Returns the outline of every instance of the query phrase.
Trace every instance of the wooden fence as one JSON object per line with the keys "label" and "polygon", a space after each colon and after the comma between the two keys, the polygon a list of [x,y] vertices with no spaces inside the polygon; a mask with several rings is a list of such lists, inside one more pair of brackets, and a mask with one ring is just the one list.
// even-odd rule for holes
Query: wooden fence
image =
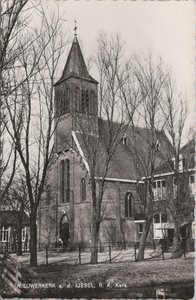
{"label": "wooden fence", "polygon": [[8,284],[9,287],[13,289],[13,290],[16,294],[21,295],[23,282],[24,283],[25,283],[33,281],[33,280],[38,278],[38,274],[25,266],[20,264],[20,263],[9,254],[5,252],[3,263],[2,278],[4,282]]}
{"label": "wooden fence", "polygon": [[6,284],[7,283],[14,291],[15,292],[20,295],[21,293],[21,284],[23,283],[22,276],[22,267],[20,263],[19,263],[12,257],[8,254],[5,254],[3,265],[2,278]]}

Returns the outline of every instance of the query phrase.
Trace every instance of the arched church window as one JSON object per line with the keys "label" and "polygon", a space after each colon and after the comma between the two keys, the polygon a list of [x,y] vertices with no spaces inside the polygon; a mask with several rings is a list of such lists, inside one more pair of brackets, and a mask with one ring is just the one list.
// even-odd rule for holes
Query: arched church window
{"label": "arched church window", "polygon": [[60,97],[61,101],[61,109],[59,113],[60,113],[60,115],[64,114],[66,110],[66,101],[63,96],[61,92],[61,99]]}
{"label": "arched church window", "polygon": [[61,92],[59,92],[59,98],[60,104],[59,102],[60,106],[59,109],[60,107],[59,115],[63,115],[62,114],[65,110],[64,104],[64,100],[61,94]]}
{"label": "arched church window", "polygon": [[93,115],[94,113],[94,93],[95,92],[91,91],[90,99],[89,108],[89,113]]}
{"label": "arched church window", "polygon": [[81,181],[80,186],[80,190],[81,202],[87,201],[86,200],[86,183],[84,178],[82,178]]}
{"label": "arched church window", "polygon": [[80,112],[81,108],[80,110],[80,90],[78,87],[76,90],[76,111],[79,112]]}
{"label": "arched church window", "polygon": [[58,98],[56,102],[56,116],[58,117],[60,114],[60,98]]}
{"label": "arched church window", "polygon": [[60,192],[61,202],[64,203],[65,201],[65,163],[63,159],[61,162],[60,168],[61,174],[60,173],[61,177],[60,188]]}
{"label": "arched church window", "polygon": [[59,96],[59,92],[57,89],[55,92],[55,115],[58,116],[59,114],[59,110],[60,106],[59,108],[60,101]]}
{"label": "arched church window", "polygon": [[66,159],[66,202],[70,202],[70,160],[68,159]]}
{"label": "arched church window", "polygon": [[86,107],[85,102],[85,92],[86,91],[82,90],[81,97],[81,112],[84,113],[85,113],[85,105]]}
{"label": "arched church window", "polygon": [[70,106],[70,90],[71,89],[67,88],[66,93],[66,99],[64,100],[65,102],[65,112],[69,112]]}
{"label": "arched church window", "polygon": [[127,135],[128,134],[124,133],[122,139],[122,141],[123,145],[127,145],[128,137],[127,139]]}
{"label": "arched church window", "polygon": [[64,102],[62,90],[59,90],[59,88],[56,92],[56,116],[61,116],[64,112]]}
{"label": "arched church window", "polygon": [[60,116],[65,113],[65,101],[63,95],[63,91],[61,90],[59,90],[58,95],[59,106],[58,108],[59,110],[58,115]]}
{"label": "arched church window", "polygon": [[88,115],[89,113],[89,94],[87,89],[86,91],[86,111]]}
{"label": "arched church window", "polygon": [[125,217],[133,217],[133,209],[132,196],[130,192],[128,192],[125,197]]}
{"label": "arched church window", "polygon": [[46,199],[48,206],[50,204],[51,200],[51,186],[48,184],[46,188]]}

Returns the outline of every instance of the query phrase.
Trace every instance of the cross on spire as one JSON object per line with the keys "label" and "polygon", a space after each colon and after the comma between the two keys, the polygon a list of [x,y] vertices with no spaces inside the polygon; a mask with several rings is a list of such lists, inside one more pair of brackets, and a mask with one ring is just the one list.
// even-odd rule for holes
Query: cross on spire
{"label": "cross on spire", "polygon": [[77,26],[76,21],[75,19],[75,22],[74,33],[75,31],[74,36],[77,37]]}

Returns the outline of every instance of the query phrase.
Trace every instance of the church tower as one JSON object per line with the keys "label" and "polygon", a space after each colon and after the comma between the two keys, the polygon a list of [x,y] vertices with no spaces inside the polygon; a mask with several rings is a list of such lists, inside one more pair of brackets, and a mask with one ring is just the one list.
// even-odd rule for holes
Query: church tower
{"label": "church tower", "polygon": [[55,90],[55,96],[54,100],[55,114],[55,152],[61,151],[72,147],[72,131],[79,131],[91,135],[98,135],[98,82],[89,75],[83,56],[77,37],[76,32],[74,38],[61,78],[54,84]]}

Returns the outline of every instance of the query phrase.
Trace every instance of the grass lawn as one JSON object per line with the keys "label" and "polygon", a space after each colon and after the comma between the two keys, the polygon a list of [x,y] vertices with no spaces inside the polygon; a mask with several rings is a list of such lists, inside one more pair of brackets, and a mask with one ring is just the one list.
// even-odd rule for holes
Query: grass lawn
{"label": "grass lawn", "polygon": [[181,258],[179,259],[160,261],[127,262],[119,263],[91,265],[90,264],[78,265],[57,265],[41,266],[35,269],[39,273],[40,273],[43,281],[46,282],[50,281],[60,284],[70,284],[73,286],[78,282],[97,284],[101,282],[105,284],[111,281],[124,284],[128,287],[150,285],[152,285],[170,282],[189,282],[194,280],[194,258]]}
{"label": "grass lawn", "polygon": [[[187,282],[193,282],[194,278],[194,258],[181,258],[172,260],[158,261],[130,262],[125,262],[119,263],[91,265],[87,264],[81,265],[59,265],[39,266],[36,270],[41,276],[38,282],[47,283],[55,283],[55,287],[50,289],[34,290],[28,290],[26,297],[33,297],[45,298],[50,297],[71,299],[74,298],[85,298],[83,299],[103,298],[107,299],[112,298],[121,299],[119,298],[141,299],[136,292],[137,287],[146,287],[147,294],[153,286],[159,285],[160,286],[175,283],[182,285]],[[151,293],[148,298],[153,298]]]}
{"label": "grass lawn", "polygon": [[[64,298],[68,299],[77,298],[93,299],[98,295],[103,298],[107,299],[111,298],[126,298],[131,289],[133,293],[135,288],[147,287],[147,291],[152,287],[157,285],[161,286],[173,283],[177,283],[183,286],[183,283],[194,282],[194,257],[182,258],[179,259],[156,260],[146,260],[142,262],[127,261],[108,263],[100,263],[96,265],[85,264],[79,265],[69,265],[62,261],[51,263],[47,266],[44,264],[32,269],[38,273],[38,278],[34,279],[34,283],[40,284],[49,283],[54,285],[50,288],[46,287],[38,288],[33,287],[24,289],[24,293],[23,298]],[[137,297],[132,296],[129,294],[130,299],[137,299]]]}

